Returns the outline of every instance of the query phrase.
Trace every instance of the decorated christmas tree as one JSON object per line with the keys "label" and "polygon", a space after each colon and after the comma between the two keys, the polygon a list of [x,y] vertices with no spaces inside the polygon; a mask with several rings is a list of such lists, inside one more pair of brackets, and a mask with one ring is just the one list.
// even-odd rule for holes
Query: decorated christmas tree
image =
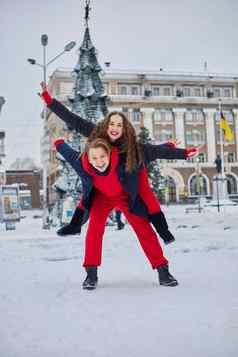
{"label": "decorated christmas tree", "polygon": [[70,100],[72,104],[72,110],[83,118],[91,121],[95,122],[99,119],[103,118],[107,112],[107,106],[106,104],[107,98],[104,87],[102,81],[100,77],[100,73],[102,69],[98,63],[97,59],[96,50],[91,41],[90,35],[88,26],[86,27],[83,42],[79,50],[79,59],[77,64],[74,69],[75,84],[74,89],[73,96]]}
{"label": "decorated christmas tree", "polygon": [[[106,115],[107,111],[107,97],[100,75],[102,69],[97,60],[97,52],[91,41],[88,24],[89,16],[89,1],[86,1],[85,14],[85,24],[86,26],[83,40],[79,50],[79,56],[78,61],[73,71],[72,75],[74,79],[74,85],[72,95],[68,98],[72,111],[88,121],[95,123]],[[76,204],[80,197],[81,189],[81,182],[72,168],[63,158],[59,156],[61,163],[61,173],[55,184],[59,199],[56,203],[53,209],[53,217],[57,216],[59,223],[62,223],[62,216],[63,218],[63,224],[70,220],[70,212],[72,213]],[[68,142],[72,148],[80,152],[84,142],[84,140],[81,135],[77,133],[69,127],[66,127]],[[65,204],[72,207],[72,209],[67,208],[69,212],[68,217],[64,217]]]}

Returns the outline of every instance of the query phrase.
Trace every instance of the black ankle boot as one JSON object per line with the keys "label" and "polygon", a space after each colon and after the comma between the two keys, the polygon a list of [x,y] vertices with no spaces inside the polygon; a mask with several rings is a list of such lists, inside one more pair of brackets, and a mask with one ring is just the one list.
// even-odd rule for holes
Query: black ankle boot
{"label": "black ankle boot", "polygon": [[154,214],[150,214],[149,217],[151,222],[156,230],[157,231],[164,242],[166,245],[175,241],[175,239],[171,232],[169,231],[167,222],[165,217],[162,211],[161,211]]}
{"label": "black ankle boot", "polygon": [[69,224],[67,224],[59,229],[57,232],[58,235],[62,236],[69,235],[80,234],[81,232],[81,228],[84,214],[84,210],[80,209],[81,208],[76,208],[76,209]]}
{"label": "black ankle boot", "polygon": [[84,281],[82,285],[83,289],[92,290],[96,288],[98,280],[97,273],[97,267],[91,266],[89,266],[85,268],[85,269],[87,273],[86,279]]}
{"label": "black ankle boot", "polygon": [[116,220],[117,224],[117,228],[118,230],[122,230],[123,229],[125,225],[121,220],[121,211],[116,210],[115,215]]}
{"label": "black ankle boot", "polygon": [[123,222],[119,222],[117,225],[117,230],[120,230],[124,229],[125,224]]}
{"label": "black ankle boot", "polygon": [[159,275],[159,279],[160,285],[165,286],[176,286],[178,285],[178,281],[170,274],[168,269],[168,265],[162,265],[164,266],[159,266],[157,269]]}

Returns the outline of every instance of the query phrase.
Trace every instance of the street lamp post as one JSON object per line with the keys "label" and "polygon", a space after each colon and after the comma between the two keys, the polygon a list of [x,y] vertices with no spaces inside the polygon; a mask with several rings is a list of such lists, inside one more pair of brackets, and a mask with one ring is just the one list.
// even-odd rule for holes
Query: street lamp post
{"label": "street lamp post", "polygon": [[[4,97],[0,96],[0,116],[1,114],[2,106],[4,105],[6,101],[5,101]],[[1,150],[1,145],[0,146],[0,168],[2,163],[1,158],[1,156],[4,156],[4,150]],[[0,184],[1,186],[1,181],[4,181],[3,178],[1,178],[2,175],[0,171]],[[4,131],[3,130],[2,136],[3,134],[3,139],[5,135]],[[2,145],[3,148],[5,146],[3,145]],[[1,128],[0,130],[1,132]]]}
{"label": "street lamp post", "polygon": [[196,183],[198,198],[198,212],[201,213],[201,178],[200,163],[199,158],[197,158],[196,173]]}
{"label": "street lamp post", "polygon": [[[46,56],[46,47],[48,43],[48,35],[44,33],[41,37],[41,44],[43,48],[43,64],[38,63],[35,59],[29,58],[27,59],[30,64],[32,65],[36,65],[42,68],[43,72],[43,80],[46,84],[47,78],[47,70],[48,66],[66,52],[69,52],[76,44],[76,42],[72,41],[65,45],[64,50],[48,62],[47,63]],[[43,229],[49,229],[49,221],[48,202],[47,181],[47,165],[46,161],[43,161]],[[44,105],[43,114],[43,124],[45,127],[47,120],[47,107],[48,106]]]}
{"label": "street lamp post", "polygon": [[0,96],[0,113],[1,115],[1,110],[3,105],[5,104],[5,100],[4,97]]}
{"label": "street lamp post", "polygon": [[[4,146],[3,142],[2,140],[2,145],[1,146],[1,141],[0,144],[0,186],[4,184],[5,182],[5,172],[1,170],[3,169],[1,168],[2,162],[1,157],[2,157],[6,156],[4,154]],[[5,103],[5,101],[4,97],[0,96],[0,116],[1,114],[2,107]],[[4,130],[1,134],[1,128],[0,130],[0,134],[2,137],[2,139],[4,141],[5,134]]]}

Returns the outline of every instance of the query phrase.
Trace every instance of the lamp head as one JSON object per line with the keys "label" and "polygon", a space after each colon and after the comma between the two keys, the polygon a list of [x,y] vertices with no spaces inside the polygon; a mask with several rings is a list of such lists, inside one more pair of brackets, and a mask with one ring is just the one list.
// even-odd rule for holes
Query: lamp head
{"label": "lamp head", "polygon": [[65,44],[64,51],[66,51],[66,52],[71,50],[76,44],[76,42],[74,41],[69,42],[66,46]]}
{"label": "lamp head", "polygon": [[27,61],[31,64],[33,65],[36,64],[36,60],[31,58],[28,58]]}
{"label": "lamp head", "polygon": [[41,42],[42,46],[47,46],[48,42],[48,35],[47,34],[43,34],[41,37]]}

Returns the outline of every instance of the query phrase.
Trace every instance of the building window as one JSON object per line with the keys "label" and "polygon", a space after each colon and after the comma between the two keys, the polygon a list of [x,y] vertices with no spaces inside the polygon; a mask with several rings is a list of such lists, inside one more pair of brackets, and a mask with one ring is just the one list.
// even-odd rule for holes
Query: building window
{"label": "building window", "polygon": [[107,94],[116,95],[117,94],[117,90],[116,86],[111,84],[110,87],[110,93]]}
{"label": "building window", "polygon": [[158,110],[157,108],[154,112],[153,116],[154,120],[154,123],[172,123],[173,121],[173,115],[172,110],[168,109]]}
{"label": "building window", "polygon": [[202,118],[203,120],[202,116],[202,112],[200,111],[192,111],[192,121],[197,122],[201,120]]}
{"label": "building window", "polygon": [[159,96],[160,94],[160,88],[158,87],[152,86],[152,95],[155,96]]}
{"label": "building window", "polygon": [[194,96],[196,97],[200,97],[201,95],[201,88],[194,88]]}
{"label": "building window", "polygon": [[132,114],[132,119],[134,123],[140,123],[141,121],[141,114],[140,109],[134,108],[131,114]]}
{"label": "building window", "polygon": [[173,138],[173,132],[172,128],[161,128],[155,127],[154,130],[154,137],[156,141],[161,142],[165,142]]}
{"label": "building window", "polygon": [[207,157],[206,153],[199,153],[198,158],[199,162],[203,163],[207,161]]}
{"label": "building window", "polygon": [[199,113],[196,111],[192,111],[192,121],[198,121],[199,119]]}
{"label": "building window", "polygon": [[231,163],[235,162],[235,152],[229,152],[227,158],[228,162]]}
{"label": "building window", "polygon": [[176,197],[176,184],[175,180],[171,177],[170,176],[166,176],[164,181],[165,189],[164,196],[165,194],[165,201],[170,202],[176,202],[177,198]]}
{"label": "building window", "polygon": [[184,87],[183,89],[183,93],[185,97],[187,97],[191,96],[191,89],[188,87]]}
{"label": "building window", "polygon": [[187,124],[192,123],[190,124],[197,123],[204,124],[204,119],[203,112],[200,110],[187,110],[185,114],[185,120]]}
{"label": "building window", "polygon": [[213,91],[214,97],[220,97],[221,96],[221,92],[220,88],[214,88]]}
{"label": "building window", "polygon": [[224,97],[232,97],[232,92],[231,88],[224,88]]}
{"label": "building window", "polygon": [[193,175],[189,183],[190,194],[193,196],[206,196],[208,193],[207,181],[203,175]]}
{"label": "building window", "polygon": [[120,86],[119,89],[119,94],[122,95],[127,95],[127,87],[125,86]]}
{"label": "building window", "polygon": [[227,181],[227,191],[229,195],[236,194],[237,194],[237,183],[235,177],[232,175],[226,175]]}
{"label": "building window", "polygon": [[153,118],[155,123],[162,121],[161,120],[160,110],[155,110],[153,114]]}
{"label": "building window", "polygon": [[137,86],[132,86],[131,89],[131,94],[134,95],[139,95],[139,87]]}
{"label": "building window", "polygon": [[191,110],[187,110],[185,113],[185,119],[186,123],[192,122],[193,119],[192,112]]}
{"label": "building window", "polygon": [[171,88],[169,87],[164,87],[163,90],[163,95],[166,96],[171,96]]}
{"label": "building window", "polygon": [[191,129],[187,129],[185,133],[186,143],[186,145],[197,146],[204,145],[205,143],[205,129],[203,128],[189,128]]}
{"label": "building window", "polygon": [[164,122],[166,121],[166,113],[167,115],[166,111],[161,111],[161,121]]}

